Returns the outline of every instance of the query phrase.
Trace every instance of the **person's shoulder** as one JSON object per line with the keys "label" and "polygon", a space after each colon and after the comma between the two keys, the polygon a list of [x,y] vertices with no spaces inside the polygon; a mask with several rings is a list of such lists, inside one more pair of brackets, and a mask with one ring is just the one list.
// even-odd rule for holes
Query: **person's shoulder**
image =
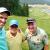
{"label": "person's shoulder", "polygon": [[40,34],[45,35],[46,35],[46,31],[43,29],[38,27],[38,30]]}
{"label": "person's shoulder", "polygon": [[11,31],[7,30],[6,29],[6,33],[9,33]]}
{"label": "person's shoulder", "polygon": [[44,29],[37,27],[37,29],[41,32],[45,32]]}
{"label": "person's shoulder", "polygon": [[19,27],[17,31],[19,33],[23,33],[21,29]]}
{"label": "person's shoulder", "polygon": [[2,30],[2,32],[6,33],[5,27],[3,27]]}
{"label": "person's shoulder", "polygon": [[27,33],[29,33],[29,29],[28,28],[24,31]]}
{"label": "person's shoulder", "polygon": [[23,32],[19,27],[17,32],[19,33],[17,34],[23,35]]}
{"label": "person's shoulder", "polygon": [[6,35],[7,37],[10,33],[10,31],[8,30],[6,30]]}

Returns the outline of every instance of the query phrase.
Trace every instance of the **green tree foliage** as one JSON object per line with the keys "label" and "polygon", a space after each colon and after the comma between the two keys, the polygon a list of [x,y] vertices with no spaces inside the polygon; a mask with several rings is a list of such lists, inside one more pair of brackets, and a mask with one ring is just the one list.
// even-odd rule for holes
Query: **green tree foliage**
{"label": "green tree foliage", "polygon": [[[3,6],[9,9],[11,13],[15,15],[19,15],[19,16],[28,16],[27,12],[28,13],[28,10],[25,12],[26,7],[27,7],[27,9],[28,9],[28,6],[23,7],[19,4],[19,0],[2,0],[0,1],[0,7]],[[26,14],[24,15],[24,14]],[[25,13],[24,12],[25,12]]]}
{"label": "green tree foliage", "polygon": [[22,8],[23,13],[21,13],[25,16],[28,16],[29,15],[29,11],[28,4],[24,4]]}

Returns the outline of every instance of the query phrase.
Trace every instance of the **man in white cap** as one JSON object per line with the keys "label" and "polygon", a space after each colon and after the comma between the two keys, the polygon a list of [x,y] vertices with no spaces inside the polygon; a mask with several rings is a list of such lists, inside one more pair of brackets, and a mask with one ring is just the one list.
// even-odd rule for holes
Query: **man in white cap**
{"label": "man in white cap", "polygon": [[27,28],[25,33],[27,34],[25,36],[28,42],[29,48],[29,50],[48,50],[48,37],[46,33],[43,29],[37,27],[36,20],[32,18],[28,18],[27,21]]}
{"label": "man in white cap", "polygon": [[8,17],[9,15],[10,17],[10,12],[4,7],[0,7],[0,50],[8,50],[6,39],[5,33],[6,35],[5,31],[4,26]]}
{"label": "man in white cap", "polygon": [[18,22],[17,20],[10,20],[9,27],[9,29],[6,34],[7,39],[8,47],[9,50],[22,50],[22,46],[21,46],[23,38],[24,38],[22,31],[19,29]]}

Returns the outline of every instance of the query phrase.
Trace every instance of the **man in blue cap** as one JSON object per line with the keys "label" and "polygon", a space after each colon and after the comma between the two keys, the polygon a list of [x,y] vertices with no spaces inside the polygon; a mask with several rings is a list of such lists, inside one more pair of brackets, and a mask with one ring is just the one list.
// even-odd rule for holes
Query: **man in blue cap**
{"label": "man in blue cap", "polygon": [[4,7],[0,7],[0,50],[8,50],[7,45],[6,39],[4,26],[8,17],[9,15],[10,17],[10,12]]}
{"label": "man in blue cap", "polygon": [[21,46],[23,37],[23,34],[21,30],[19,30],[18,23],[18,21],[16,20],[11,20],[9,25],[9,29],[6,34],[8,46],[9,48],[9,50],[22,50]]}

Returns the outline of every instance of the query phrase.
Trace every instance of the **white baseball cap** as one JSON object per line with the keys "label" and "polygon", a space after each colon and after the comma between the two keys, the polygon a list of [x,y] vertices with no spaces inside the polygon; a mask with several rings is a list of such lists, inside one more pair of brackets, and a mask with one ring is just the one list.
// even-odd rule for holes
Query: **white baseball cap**
{"label": "white baseball cap", "polygon": [[6,9],[8,8],[2,7],[0,7],[0,13],[4,12],[8,14],[8,16],[10,16],[10,12]]}

